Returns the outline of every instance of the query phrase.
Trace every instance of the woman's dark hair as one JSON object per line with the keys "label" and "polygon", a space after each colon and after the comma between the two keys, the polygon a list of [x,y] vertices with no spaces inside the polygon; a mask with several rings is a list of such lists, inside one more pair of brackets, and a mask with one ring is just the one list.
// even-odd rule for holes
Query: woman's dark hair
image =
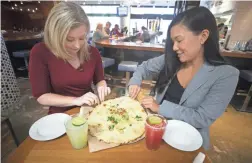
{"label": "woman's dark hair", "polygon": [[165,64],[158,77],[157,82],[153,90],[157,90],[160,94],[168,83],[168,82],[174,75],[181,65],[181,63],[175,51],[173,51],[173,42],[170,35],[171,29],[174,26],[178,24],[182,24],[195,34],[199,34],[205,29],[209,31],[209,35],[208,39],[204,42],[204,56],[205,62],[216,66],[225,64],[224,60],[221,56],[219,50],[219,34],[218,32],[215,18],[211,12],[207,8],[203,7],[196,7],[178,14],[172,21],[169,27],[167,32],[167,36],[165,48]]}

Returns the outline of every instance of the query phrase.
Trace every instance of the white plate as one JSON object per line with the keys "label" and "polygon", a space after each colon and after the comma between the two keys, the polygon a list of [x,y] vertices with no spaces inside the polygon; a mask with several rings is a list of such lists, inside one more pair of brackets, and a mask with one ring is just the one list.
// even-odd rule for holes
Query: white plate
{"label": "white plate", "polygon": [[29,131],[29,135],[32,139],[40,141],[45,141],[54,139],[61,136],[62,135],[66,132],[65,125],[66,120],[70,119],[72,117],[68,115],[63,113],[56,113],[54,114],[48,115],[36,121],[31,127]]}
{"label": "white plate", "polygon": [[202,137],[198,131],[192,126],[189,124],[182,121],[176,120],[168,120],[168,121],[165,132],[163,136],[164,141],[171,146],[177,149],[184,151],[193,151],[199,149],[202,145],[203,141]]}

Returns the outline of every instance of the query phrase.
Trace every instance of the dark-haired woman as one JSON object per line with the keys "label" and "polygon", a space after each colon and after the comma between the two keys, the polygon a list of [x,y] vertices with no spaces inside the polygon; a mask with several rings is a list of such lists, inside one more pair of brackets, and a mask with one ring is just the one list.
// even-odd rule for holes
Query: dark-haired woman
{"label": "dark-haired woman", "polygon": [[230,101],[234,93],[238,81],[239,71],[235,68],[225,63],[219,52],[218,35],[215,18],[209,10],[203,7],[198,7],[186,11],[177,15],[170,24],[167,34],[167,38],[165,50],[165,54],[142,63],[133,75],[129,83],[129,93],[132,98],[136,97],[140,90],[141,81],[150,76],[157,76],[158,80],[154,89],[156,93],[155,99],[150,96],[144,98],[141,102],[144,107],[169,118],[185,121],[195,127],[201,134],[203,138],[203,148],[209,149],[209,127],[216,119],[222,115]]}

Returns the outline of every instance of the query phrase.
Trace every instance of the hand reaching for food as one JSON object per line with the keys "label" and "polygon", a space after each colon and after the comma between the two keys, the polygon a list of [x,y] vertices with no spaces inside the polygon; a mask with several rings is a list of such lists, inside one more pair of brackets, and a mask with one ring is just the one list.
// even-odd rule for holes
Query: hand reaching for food
{"label": "hand reaching for food", "polygon": [[143,106],[145,108],[147,108],[156,113],[159,111],[159,107],[161,107],[159,105],[154,98],[155,97],[149,96],[145,97],[141,100],[142,107]]}
{"label": "hand reaching for food", "polygon": [[141,89],[140,86],[136,85],[130,85],[129,88],[129,96],[133,99],[135,99],[139,93]]}
{"label": "hand reaching for food", "polygon": [[88,106],[94,105],[99,103],[99,100],[97,96],[91,92],[89,92],[80,97],[75,98],[73,101],[73,105],[80,106],[84,105],[85,104],[90,105]]}
{"label": "hand reaching for food", "polygon": [[98,84],[97,82],[96,88],[97,86],[97,91],[100,102],[103,102],[106,96],[110,94],[111,93],[111,89],[107,86],[107,84],[105,80],[100,81]]}
{"label": "hand reaching for food", "polygon": [[101,103],[102,102],[103,102],[106,96],[110,94],[111,92],[111,91],[110,87],[104,86],[98,86],[97,91],[98,91],[98,95]]}

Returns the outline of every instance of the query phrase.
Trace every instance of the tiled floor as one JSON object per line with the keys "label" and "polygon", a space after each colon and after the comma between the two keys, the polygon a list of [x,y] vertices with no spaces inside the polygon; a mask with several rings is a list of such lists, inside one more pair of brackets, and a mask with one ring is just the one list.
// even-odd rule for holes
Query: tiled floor
{"label": "tiled floor", "polygon": [[[212,125],[210,130],[212,147],[208,152],[208,154],[213,163],[252,163],[252,114],[246,113],[242,113],[235,111],[230,105],[226,112]],[[20,79],[22,80],[18,80],[22,95],[20,108],[16,113],[11,116],[11,120],[14,129],[18,137],[19,141],[23,141],[27,137],[30,126],[38,119],[43,116],[47,114],[47,110],[42,109],[42,108],[31,95],[30,85],[28,80]],[[7,156],[1,158],[3,163],[7,157]]]}

